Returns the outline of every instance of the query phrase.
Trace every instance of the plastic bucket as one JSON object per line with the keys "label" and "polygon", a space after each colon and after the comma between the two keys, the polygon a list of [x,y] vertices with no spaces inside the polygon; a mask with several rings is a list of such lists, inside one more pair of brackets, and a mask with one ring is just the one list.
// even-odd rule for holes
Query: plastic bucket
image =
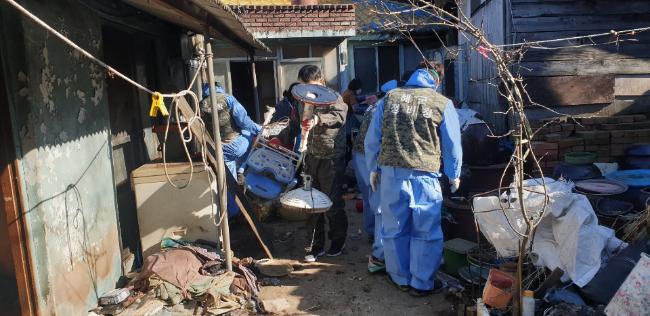
{"label": "plastic bucket", "polygon": [[515,283],[515,278],[509,274],[497,269],[492,268],[490,271],[488,279],[484,288],[482,298],[485,304],[498,309],[502,309],[507,308],[512,297],[513,287]]}

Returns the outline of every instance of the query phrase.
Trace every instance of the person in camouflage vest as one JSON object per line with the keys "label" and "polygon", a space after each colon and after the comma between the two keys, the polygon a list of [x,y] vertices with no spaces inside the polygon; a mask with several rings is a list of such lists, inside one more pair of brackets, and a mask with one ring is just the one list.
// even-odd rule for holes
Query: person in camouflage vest
{"label": "person in camouflage vest", "polygon": [[[219,84],[216,84],[216,91],[217,107],[219,119],[219,129],[222,141],[222,145],[224,160],[228,171],[237,179],[237,164],[243,162],[251,144],[253,136],[257,135],[261,130],[261,126],[253,121],[248,115],[246,110],[238,101],[234,96],[227,94]],[[210,93],[208,85],[206,83],[203,88],[203,93],[204,97],[200,103],[200,108],[209,132],[212,136],[212,106],[210,102]],[[237,214],[239,210],[231,194],[228,192],[228,212],[229,216],[233,216]]]}
{"label": "person in camouflage vest", "polygon": [[444,163],[444,172],[450,180],[452,192],[458,190],[462,159],[462,151],[458,117],[451,101],[435,91],[440,82],[441,72],[422,68],[415,71],[404,86],[393,90],[378,104],[368,129],[364,143],[367,164],[370,170],[370,183],[373,190],[379,189],[382,226],[381,236],[383,241],[386,269],[392,281],[402,290],[408,291],[412,296],[423,296],[442,290],[445,284],[434,277],[441,262],[443,247],[441,223],[442,194],[439,182],[441,159]]}
{"label": "person in camouflage vest", "polygon": [[[331,242],[327,256],[340,256],[345,245],[348,225],[347,216],[344,210],[344,202],[342,198],[342,189],[345,167],[346,142],[344,125],[346,121],[348,108],[339,95],[337,102],[328,106],[315,106],[314,111],[315,119],[301,119],[301,128],[310,131],[308,136],[306,154],[304,161],[304,172],[312,176],[313,180],[313,187],[326,194],[332,200],[333,205],[326,213],[329,225],[329,238]],[[312,262],[325,253],[325,213],[311,215],[307,220],[306,229],[305,261]],[[302,83],[325,85],[320,69],[313,65],[306,65],[299,70],[298,80]]]}
{"label": "person in camouflage vest", "polygon": [[[352,150],[352,161],[357,181],[357,185],[362,196],[363,204],[363,215],[364,229],[369,236],[372,243],[372,252],[369,258],[368,269],[371,273],[379,272],[385,270],[382,240],[380,235],[381,227],[381,217],[379,205],[379,194],[371,191],[369,180],[369,175],[370,171],[367,166],[365,158],[364,139],[374,112],[375,106],[371,104],[365,112],[357,135],[353,143]],[[384,94],[398,87],[397,86],[397,80],[392,80],[382,85],[381,90]]]}

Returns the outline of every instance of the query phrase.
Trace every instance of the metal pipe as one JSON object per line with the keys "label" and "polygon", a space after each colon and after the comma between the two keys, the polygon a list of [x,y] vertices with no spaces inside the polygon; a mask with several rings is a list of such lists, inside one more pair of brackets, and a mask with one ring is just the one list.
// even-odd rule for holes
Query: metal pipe
{"label": "metal pipe", "polygon": [[260,105],[258,87],[256,71],[255,59],[254,58],[254,53],[250,53],[251,66],[252,78],[254,103],[256,120],[258,123],[262,121],[260,111]]}
{"label": "metal pipe", "polygon": [[224,159],[220,132],[216,97],[216,93],[212,47],[210,41],[205,41],[208,70],[208,77],[210,92],[210,96],[212,111],[213,134],[214,138],[217,166],[215,166],[217,170],[217,183],[219,207],[219,217],[223,216],[221,223],[221,230],[227,270],[232,272],[232,257],[230,241],[230,235],[227,211],[227,200]]}
{"label": "metal pipe", "polygon": [[[202,91],[203,81],[203,77],[201,73],[204,67],[202,62],[205,55],[203,40],[203,35],[199,34],[195,34],[192,39],[192,47],[194,50],[194,55],[199,57],[196,60],[192,59],[190,65],[190,79],[196,72],[200,72],[196,79],[195,88],[194,86],[195,92],[199,100],[203,99]],[[202,152],[202,145],[198,138],[194,138],[193,141],[194,147],[196,152]]]}

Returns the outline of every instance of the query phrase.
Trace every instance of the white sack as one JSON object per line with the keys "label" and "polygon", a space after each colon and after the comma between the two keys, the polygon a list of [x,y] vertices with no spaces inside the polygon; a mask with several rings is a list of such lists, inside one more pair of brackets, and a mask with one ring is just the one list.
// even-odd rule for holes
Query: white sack
{"label": "white sack", "polygon": [[[603,252],[608,254],[625,244],[614,236],[613,230],[598,225],[597,218],[591,205],[584,195],[571,193],[572,183],[547,179],[548,204],[544,216],[537,229],[532,246],[534,265],[547,267],[552,270],[558,267],[565,271],[564,280],[570,279],[580,287],[588,283],[600,268]],[[485,237],[495,246],[499,255],[508,257],[517,255],[520,238],[507,223],[506,218],[520,232],[524,232],[526,227],[517,201],[507,204],[507,218],[502,211],[480,213],[490,209],[498,209],[500,201],[497,197],[474,198],[475,216]],[[524,200],[529,215],[537,219],[544,203],[543,187],[540,179],[532,179],[525,182]],[[518,196],[514,190],[510,198]],[[502,197],[502,201],[509,197]]]}

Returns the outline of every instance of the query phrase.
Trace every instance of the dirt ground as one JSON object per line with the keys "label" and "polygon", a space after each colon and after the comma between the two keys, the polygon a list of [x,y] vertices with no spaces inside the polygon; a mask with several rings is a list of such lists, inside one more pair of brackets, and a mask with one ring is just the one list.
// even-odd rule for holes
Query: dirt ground
{"label": "dirt ground", "polygon": [[[346,209],[349,221],[348,237],[344,253],[337,257],[321,257],[317,263],[305,264],[303,269],[281,278],[262,278],[263,283],[272,285],[264,285],[262,289],[262,299],[279,311],[279,315],[436,315],[449,311],[451,305],[442,294],[421,298],[414,298],[394,287],[385,274],[371,274],[367,272],[367,262],[371,247],[366,235],[362,230],[362,214],[353,209],[353,201],[348,201]],[[302,260],[303,256],[304,222],[289,222],[280,218],[264,224],[265,229],[271,230],[274,241],[274,254],[275,258]],[[248,228],[238,223],[236,230]],[[233,245],[240,244],[240,251],[242,246],[241,242],[233,241]]]}

